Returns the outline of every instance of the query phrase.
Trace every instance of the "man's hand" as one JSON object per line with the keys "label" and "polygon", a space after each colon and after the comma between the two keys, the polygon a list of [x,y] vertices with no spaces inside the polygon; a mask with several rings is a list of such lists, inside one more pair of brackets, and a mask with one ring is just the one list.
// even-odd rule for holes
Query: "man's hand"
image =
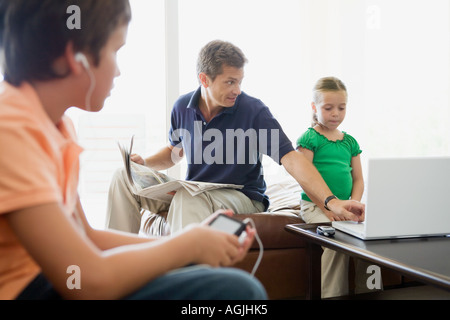
{"label": "man's hand", "polygon": [[348,220],[357,222],[361,222],[365,220],[365,205],[359,202],[352,200],[347,200],[345,201],[337,199],[334,199],[329,202],[327,206],[332,211],[327,214],[331,221],[344,221]]}
{"label": "man's hand", "polygon": [[145,165],[145,161],[140,155],[136,154],[131,154],[130,156],[130,160],[136,163],[141,165]]}

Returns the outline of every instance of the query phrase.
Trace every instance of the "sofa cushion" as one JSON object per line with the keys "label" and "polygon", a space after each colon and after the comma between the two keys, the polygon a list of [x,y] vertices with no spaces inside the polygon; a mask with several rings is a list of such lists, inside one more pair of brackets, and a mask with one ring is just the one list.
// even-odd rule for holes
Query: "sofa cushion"
{"label": "sofa cushion", "polygon": [[300,213],[300,202],[302,189],[298,183],[293,177],[286,173],[281,172],[277,177],[271,177],[268,181],[267,186],[266,193],[270,201],[270,205],[268,209],[269,212],[278,212],[282,211],[285,212],[287,211],[294,214],[299,215]]}

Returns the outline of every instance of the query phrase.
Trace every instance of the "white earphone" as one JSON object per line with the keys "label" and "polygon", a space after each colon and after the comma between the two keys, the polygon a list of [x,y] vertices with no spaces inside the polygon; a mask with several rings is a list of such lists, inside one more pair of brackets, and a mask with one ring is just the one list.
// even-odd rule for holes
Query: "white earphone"
{"label": "white earphone", "polygon": [[95,77],[93,73],[90,69],[90,66],[86,56],[83,53],[79,52],[75,54],[75,60],[81,63],[86,70],[90,80],[90,85],[85,98],[85,105],[86,111],[91,111],[91,97],[93,92],[96,85],[96,81]]}
{"label": "white earphone", "polygon": [[79,52],[75,54],[75,60],[79,62],[87,69],[89,69],[90,68],[89,63],[86,57],[83,53]]}

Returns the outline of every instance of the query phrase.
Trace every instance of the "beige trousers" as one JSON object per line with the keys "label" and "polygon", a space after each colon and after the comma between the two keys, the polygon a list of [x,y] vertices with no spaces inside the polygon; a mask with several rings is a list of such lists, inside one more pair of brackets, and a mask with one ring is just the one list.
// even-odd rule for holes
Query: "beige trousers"
{"label": "beige trousers", "polygon": [[[349,256],[332,250],[327,248],[323,248],[321,278],[321,288],[322,298],[326,298],[340,296],[349,294],[348,267],[349,269]],[[330,222],[330,220],[322,210],[313,203],[308,201],[302,200],[301,203],[301,216],[306,223],[321,223]],[[355,293],[361,293],[373,291],[367,287],[367,281],[369,274],[367,274],[368,267],[373,264],[359,259],[355,259]]]}
{"label": "beige trousers", "polygon": [[237,214],[242,214],[255,213],[264,211],[264,206],[261,202],[250,199],[240,191],[232,189],[222,189],[207,191],[197,196],[193,196],[183,188],[178,190],[170,203],[149,199],[134,195],[126,177],[126,173],[124,169],[118,169],[113,176],[109,191],[107,208],[106,227],[127,232],[138,233],[141,225],[141,210],[144,209],[154,213],[158,213],[164,211],[168,211],[168,222],[170,226],[170,231],[172,234],[180,230],[191,223],[198,223],[204,220],[211,214],[220,209],[231,209]]}

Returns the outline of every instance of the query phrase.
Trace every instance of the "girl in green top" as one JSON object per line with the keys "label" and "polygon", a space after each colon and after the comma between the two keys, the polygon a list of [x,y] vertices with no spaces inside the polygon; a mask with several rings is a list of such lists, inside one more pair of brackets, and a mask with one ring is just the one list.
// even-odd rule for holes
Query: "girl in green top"
{"label": "girl in green top", "polygon": [[[333,193],[341,200],[346,200],[350,199],[360,201],[362,197],[364,189],[364,184],[360,156],[361,151],[357,142],[354,138],[345,132],[339,130],[338,128],[345,118],[347,103],[347,93],[345,85],[337,78],[330,77],[320,79],[317,83],[314,89],[314,99],[312,103],[313,115],[313,124],[297,141],[297,150],[301,151],[316,167]],[[328,210],[323,210],[331,221],[340,220],[340,218]],[[307,194],[302,194],[302,200],[318,203],[319,202],[309,198]],[[324,209],[323,204],[319,204],[319,208]]]}
{"label": "girl in green top", "polygon": [[[347,91],[345,86],[339,79],[332,77],[319,79],[315,86],[312,105],[313,115],[313,125],[297,141],[297,150],[305,155],[316,167],[332,192],[341,200],[346,200],[350,199],[360,201],[364,191],[364,184],[360,157],[361,151],[357,142],[352,136],[338,129],[339,125],[344,121],[347,109]],[[322,257],[322,298],[348,294],[348,256],[325,248]],[[322,223],[343,219],[325,208],[323,203],[303,193],[301,201],[301,213],[303,220],[307,223]],[[368,265],[357,261],[356,267],[355,292],[364,292],[368,290],[366,283]]]}

